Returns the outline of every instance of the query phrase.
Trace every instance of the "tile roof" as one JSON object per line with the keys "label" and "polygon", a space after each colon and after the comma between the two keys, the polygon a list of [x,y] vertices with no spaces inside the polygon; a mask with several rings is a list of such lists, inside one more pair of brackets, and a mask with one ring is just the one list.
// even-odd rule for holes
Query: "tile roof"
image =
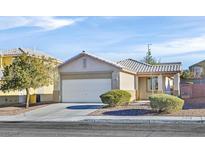
{"label": "tile roof", "polygon": [[93,58],[104,62],[114,66],[125,71],[135,74],[140,73],[172,73],[181,72],[182,70],[181,62],[171,63],[161,63],[157,65],[152,65],[145,63],[140,62],[132,59],[128,59],[117,62],[113,62],[100,57],[94,55],[84,51],[69,59],[60,65],[58,66],[60,67],[64,66],[64,65],[69,63],[83,56],[89,56]]}
{"label": "tile roof", "polygon": [[34,50],[29,48],[13,48],[15,49],[1,50],[0,49],[0,54],[2,55],[6,55],[4,56],[9,55],[16,56],[22,54],[24,52],[30,54],[30,55],[41,56],[49,57],[55,59],[60,62],[62,61],[58,59],[56,59],[56,58],[45,53],[41,51]]}
{"label": "tile roof", "polygon": [[196,63],[188,67],[190,68],[196,66],[202,66],[203,64],[204,62],[205,64],[205,60],[203,60],[201,61]]}
{"label": "tile roof", "polygon": [[156,65],[152,65],[145,63],[140,62],[132,59],[125,59],[127,60],[123,60],[116,63],[131,71],[133,71],[137,73],[154,73],[171,72],[180,72],[182,71],[182,67],[181,62],[169,63],[161,63]]}

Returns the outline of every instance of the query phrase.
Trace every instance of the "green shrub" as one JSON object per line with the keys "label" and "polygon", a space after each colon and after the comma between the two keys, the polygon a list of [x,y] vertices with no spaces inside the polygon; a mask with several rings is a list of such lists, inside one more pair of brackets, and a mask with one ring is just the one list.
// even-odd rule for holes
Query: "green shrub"
{"label": "green shrub", "polygon": [[129,103],[131,98],[131,94],[128,92],[124,90],[112,90],[110,91],[109,91],[105,93],[100,96],[101,99],[104,104],[109,104],[107,105],[114,107],[112,106],[116,106],[125,105]]}
{"label": "green shrub", "polygon": [[176,112],[182,110],[184,104],[184,100],[181,99],[177,97],[171,95],[163,94],[157,94],[153,95],[149,97],[151,108],[156,111],[160,112],[164,112],[169,113]]}

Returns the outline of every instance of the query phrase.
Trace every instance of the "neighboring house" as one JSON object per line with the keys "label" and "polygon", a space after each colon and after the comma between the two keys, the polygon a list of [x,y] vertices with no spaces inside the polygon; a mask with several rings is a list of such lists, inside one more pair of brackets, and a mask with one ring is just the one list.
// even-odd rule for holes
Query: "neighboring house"
{"label": "neighboring house", "polygon": [[60,65],[58,69],[60,77],[59,84],[55,91],[56,95],[56,99],[62,102],[100,102],[99,96],[103,93],[108,91],[112,89],[119,89],[126,90],[130,92],[132,96],[132,100],[147,99],[151,94],[156,93],[164,93],[173,94],[179,97],[180,93],[180,73],[182,69],[181,63],[164,63],[156,65],[151,65],[137,61],[132,59],[128,59],[120,61],[116,63],[98,57],[83,51],[83,52],[66,61]]}
{"label": "neighboring house", "polygon": [[[54,58],[52,57],[39,51],[34,50],[26,48],[15,48],[17,49],[4,50],[0,50],[0,79],[2,78],[3,74],[4,67],[10,65],[15,57],[18,56],[24,52],[28,53],[31,55],[38,56],[36,57],[42,56]],[[53,97],[54,85],[50,85],[50,86],[38,88],[33,91],[32,90],[31,103],[40,102],[44,102],[53,101]],[[25,102],[25,98],[26,92],[24,91],[14,91],[3,93],[5,92],[0,91],[0,104],[11,104],[19,102],[19,103],[23,103]],[[58,63],[61,63],[59,62],[61,61],[57,60]]]}
{"label": "neighboring house", "polygon": [[204,74],[205,72],[205,60],[201,61],[197,63],[190,66],[189,69],[193,74],[194,78],[197,79],[201,78]]}

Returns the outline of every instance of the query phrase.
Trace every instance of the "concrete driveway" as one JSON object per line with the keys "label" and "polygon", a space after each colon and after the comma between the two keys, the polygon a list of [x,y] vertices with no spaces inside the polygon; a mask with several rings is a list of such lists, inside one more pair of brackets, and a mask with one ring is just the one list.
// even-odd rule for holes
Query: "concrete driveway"
{"label": "concrete driveway", "polygon": [[65,121],[74,119],[86,116],[90,113],[102,107],[104,105],[101,103],[60,103],[56,104],[53,104],[37,109],[21,114],[13,116],[2,116],[1,115],[0,120],[6,120],[10,121],[14,120],[15,122],[18,118],[18,121],[57,121],[55,120],[61,121]]}

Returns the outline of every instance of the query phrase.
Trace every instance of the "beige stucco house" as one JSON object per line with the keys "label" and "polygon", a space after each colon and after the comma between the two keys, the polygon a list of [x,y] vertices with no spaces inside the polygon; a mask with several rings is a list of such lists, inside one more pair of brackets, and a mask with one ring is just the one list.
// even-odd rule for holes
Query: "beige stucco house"
{"label": "beige stucco house", "polygon": [[180,95],[180,73],[182,69],[181,63],[162,63],[158,65],[151,65],[137,61],[132,59],[128,59],[117,62],[112,62],[99,57],[88,53],[84,51],[76,56],[75,56],[61,64],[58,69],[59,73],[59,84],[55,88],[55,98],[62,102],[100,102],[99,96],[103,93],[112,89],[119,89],[126,90],[130,92],[132,96],[132,100],[137,100],[148,99],[149,96],[154,93],[165,93],[172,94],[178,96]]}

